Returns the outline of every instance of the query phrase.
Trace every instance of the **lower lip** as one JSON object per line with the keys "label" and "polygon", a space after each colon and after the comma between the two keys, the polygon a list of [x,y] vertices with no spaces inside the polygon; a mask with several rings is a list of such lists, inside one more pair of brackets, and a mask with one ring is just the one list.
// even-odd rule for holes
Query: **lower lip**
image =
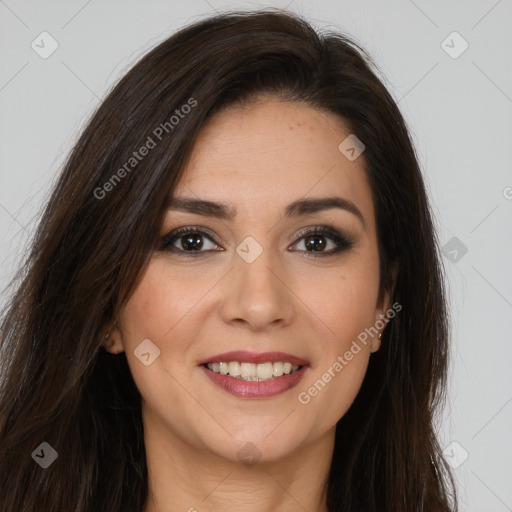
{"label": "lower lip", "polygon": [[247,381],[234,378],[234,377],[213,372],[203,365],[201,367],[206,376],[215,384],[232,395],[243,398],[254,398],[258,399],[267,398],[281,394],[297,385],[303,377],[309,366],[305,365],[293,374],[287,374],[268,381]]}

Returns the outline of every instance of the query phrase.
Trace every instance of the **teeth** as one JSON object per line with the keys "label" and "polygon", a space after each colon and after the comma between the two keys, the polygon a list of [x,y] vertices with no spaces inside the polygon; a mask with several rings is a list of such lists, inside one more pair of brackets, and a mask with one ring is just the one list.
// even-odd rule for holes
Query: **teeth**
{"label": "teeth", "polygon": [[283,375],[284,371],[283,372],[284,364],[285,363],[280,362],[277,362],[273,363],[273,376],[276,377]]}
{"label": "teeth", "polygon": [[244,362],[241,363],[236,361],[228,362],[222,362],[207,363],[206,367],[214,372],[238,378],[242,380],[253,381],[260,381],[271,380],[275,378],[280,377],[284,374],[288,374],[296,372],[300,367],[289,362],[269,362],[257,364]]}
{"label": "teeth", "polygon": [[273,378],[273,364],[269,362],[267,363],[257,364],[256,367],[256,374],[259,379],[269,379]]}
{"label": "teeth", "polygon": [[240,375],[240,363],[236,362],[229,362],[228,365],[228,371],[230,375],[235,377]]}
{"label": "teeth", "polygon": [[228,374],[229,372],[229,368],[227,363],[225,362],[222,362],[218,363],[212,363],[212,370],[214,371],[218,371],[215,369],[215,365],[218,365],[220,368],[220,373],[224,375]]}
{"label": "teeth", "polygon": [[247,363],[243,362],[245,363],[241,363],[240,368],[240,376],[243,378],[256,377],[257,375],[257,367],[255,364]]}

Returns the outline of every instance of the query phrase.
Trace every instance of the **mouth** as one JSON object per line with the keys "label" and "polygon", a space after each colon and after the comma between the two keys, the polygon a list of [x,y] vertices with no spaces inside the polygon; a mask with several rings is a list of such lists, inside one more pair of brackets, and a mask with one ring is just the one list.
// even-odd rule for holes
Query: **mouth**
{"label": "mouth", "polygon": [[217,374],[227,375],[238,380],[257,382],[262,382],[276,379],[285,375],[293,374],[300,370],[303,366],[293,364],[289,361],[282,361],[259,363],[260,364],[236,361],[218,361],[220,362],[206,363],[204,366],[209,370]]}
{"label": "mouth", "polygon": [[270,352],[258,354],[245,351],[236,351],[213,356],[199,363],[209,380],[225,391],[238,397],[247,398],[266,398],[280,394],[297,385],[309,368],[309,362],[296,356],[280,352]]}

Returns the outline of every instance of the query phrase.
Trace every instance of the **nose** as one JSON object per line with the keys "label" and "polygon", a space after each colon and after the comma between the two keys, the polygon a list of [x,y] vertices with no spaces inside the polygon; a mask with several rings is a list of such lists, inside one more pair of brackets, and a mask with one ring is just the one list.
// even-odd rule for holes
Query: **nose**
{"label": "nose", "polygon": [[222,319],[225,323],[244,325],[252,331],[261,331],[278,326],[283,327],[292,323],[295,313],[295,304],[296,298],[293,293],[293,286],[284,266],[278,263],[278,259],[267,247],[254,261],[246,260],[237,253],[234,254],[233,267],[228,278],[224,284],[224,297],[221,308]]}

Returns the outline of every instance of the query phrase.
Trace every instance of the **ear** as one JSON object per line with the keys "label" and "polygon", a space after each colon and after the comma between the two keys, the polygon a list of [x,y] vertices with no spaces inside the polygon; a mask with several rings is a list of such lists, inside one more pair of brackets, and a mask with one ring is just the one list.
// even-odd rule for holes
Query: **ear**
{"label": "ear", "polygon": [[371,349],[371,353],[375,352],[380,349],[381,342],[380,338],[387,325],[388,320],[387,317],[387,313],[391,308],[393,295],[398,273],[398,263],[394,263],[391,267],[384,285],[383,289],[380,290],[378,299],[375,310],[374,326],[379,332],[372,338]]}
{"label": "ear", "polygon": [[118,354],[124,351],[121,338],[121,333],[118,324],[118,320],[111,320],[107,325],[102,331],[102,345],[107,352],[114,354]]}

